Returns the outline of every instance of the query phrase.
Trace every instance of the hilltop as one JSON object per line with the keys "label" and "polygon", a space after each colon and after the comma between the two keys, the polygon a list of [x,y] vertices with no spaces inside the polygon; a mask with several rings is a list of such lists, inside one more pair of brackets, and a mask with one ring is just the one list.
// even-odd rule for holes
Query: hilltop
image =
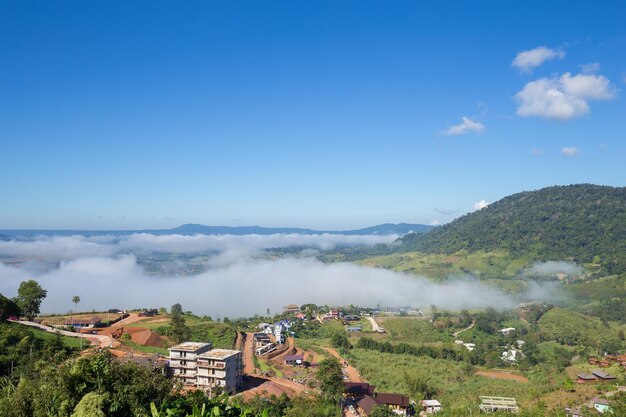
{"label": "hilltop", "polygon": [[401,243],[400,252],[417,251],[427,253],[452,254],[460,251],[475,252],[506,251],[514,257],[532,260],[569,260],[580,263],[599,263],[607,274],[626,271],[626,187],[615,187],[581,184],[580,185],[556,186],[511,195],[491,204],[485,208],[463,216],[426,234],[409,234],[399,239]]}

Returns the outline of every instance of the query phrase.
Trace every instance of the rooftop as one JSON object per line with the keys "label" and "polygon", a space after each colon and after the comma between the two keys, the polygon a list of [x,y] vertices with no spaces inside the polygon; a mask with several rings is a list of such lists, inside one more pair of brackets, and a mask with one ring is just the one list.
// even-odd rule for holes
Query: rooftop
{"label": "rooftop", "polygon": [[381,404],[394,405],[404,407],[409,407],[409,398],[403,394],[389,393],[376,393],[375,398],[376,402]]}
{"label": "rooftop", "polygon": [[440,407],[441,405],[441,403],[437,400],[422,400],[421,403],[423,406],[432,407]]}
{"label": "rooftop", "polygon": [[604,379],[616,379],[616,377],[614,376],[599,370],[595,370],[591,372],[593,373],[592,374],[599,378]]}
{"label": "rooftop", "polygon": [[211,344],[209,343],[195,342],[184,342],[169,348],[170,351],[174,350],[193,351],[203,348],[207,346],[211,346]]}
{"label": "rooftop", "polygon": [[214,359],[225,359],[231,356],[241,353],[241,352],[236,350],[222,349],[214,349],[200,355],[201,358]]}

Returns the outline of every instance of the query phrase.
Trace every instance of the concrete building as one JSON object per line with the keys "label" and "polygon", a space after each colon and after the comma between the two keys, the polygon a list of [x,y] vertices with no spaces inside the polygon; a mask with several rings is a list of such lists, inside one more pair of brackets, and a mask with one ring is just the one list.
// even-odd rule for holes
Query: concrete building
{"label": "concrete building", "polygon": [[169,348],[169,355],[168,374],[173,377],[179,378],[187,385],[196,385],[197,361],[198,356],[209,351],[212,347],[211,343],[188,342],[184,342]]}
{"label": "concrete building", "polygon": [[218,387],[231,394],[237,391],[242,382],[242,355],[240,351],[223,349],[211,349],[212,345],[208,343],[186,342],[169,348],[170,356],[168,370],[169,376],[181,379],[184,384],[206,389]]}
{"label": "concrete building", "polygon": [[197,365],[197,387],[220,387],[226,392],[231,393],[235,393],[242,383],[242,354],[240,351],[224,349],[214,349],[198,356]]}

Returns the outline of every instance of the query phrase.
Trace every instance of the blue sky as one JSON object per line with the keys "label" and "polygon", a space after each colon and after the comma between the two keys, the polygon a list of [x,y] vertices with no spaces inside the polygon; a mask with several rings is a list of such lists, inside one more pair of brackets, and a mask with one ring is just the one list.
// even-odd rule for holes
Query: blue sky
{"label": "blue sky", "polygon": [[626,172],[626,83],[626,3],[621,1],[451,2],[373,2],[361,1],[210,2],[47,2],[1,1],[0,26],[0,228],[123,228],[168,227],[184,223],[351,228],[386,222],[445,222],[470,210],[480,201],[492,202],[512,193],[551,185],[585,182],[623,186]]}

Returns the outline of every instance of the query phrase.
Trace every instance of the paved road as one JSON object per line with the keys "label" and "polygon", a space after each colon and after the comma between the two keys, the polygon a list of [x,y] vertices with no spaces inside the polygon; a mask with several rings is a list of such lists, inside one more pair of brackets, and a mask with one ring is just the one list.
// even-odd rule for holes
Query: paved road
{"label": "paved road", "polygon": [[52,333],[59,333],[62,335],[70,337],[75,337],[87,339],[91,343],[97,345],[101,347],[109,347],[113,340],[109,337],[104,335],[84,334],[62,330],[32,322],[28,321],[23,321],[13,321],[23,325],[32,327],[36,328]]}

